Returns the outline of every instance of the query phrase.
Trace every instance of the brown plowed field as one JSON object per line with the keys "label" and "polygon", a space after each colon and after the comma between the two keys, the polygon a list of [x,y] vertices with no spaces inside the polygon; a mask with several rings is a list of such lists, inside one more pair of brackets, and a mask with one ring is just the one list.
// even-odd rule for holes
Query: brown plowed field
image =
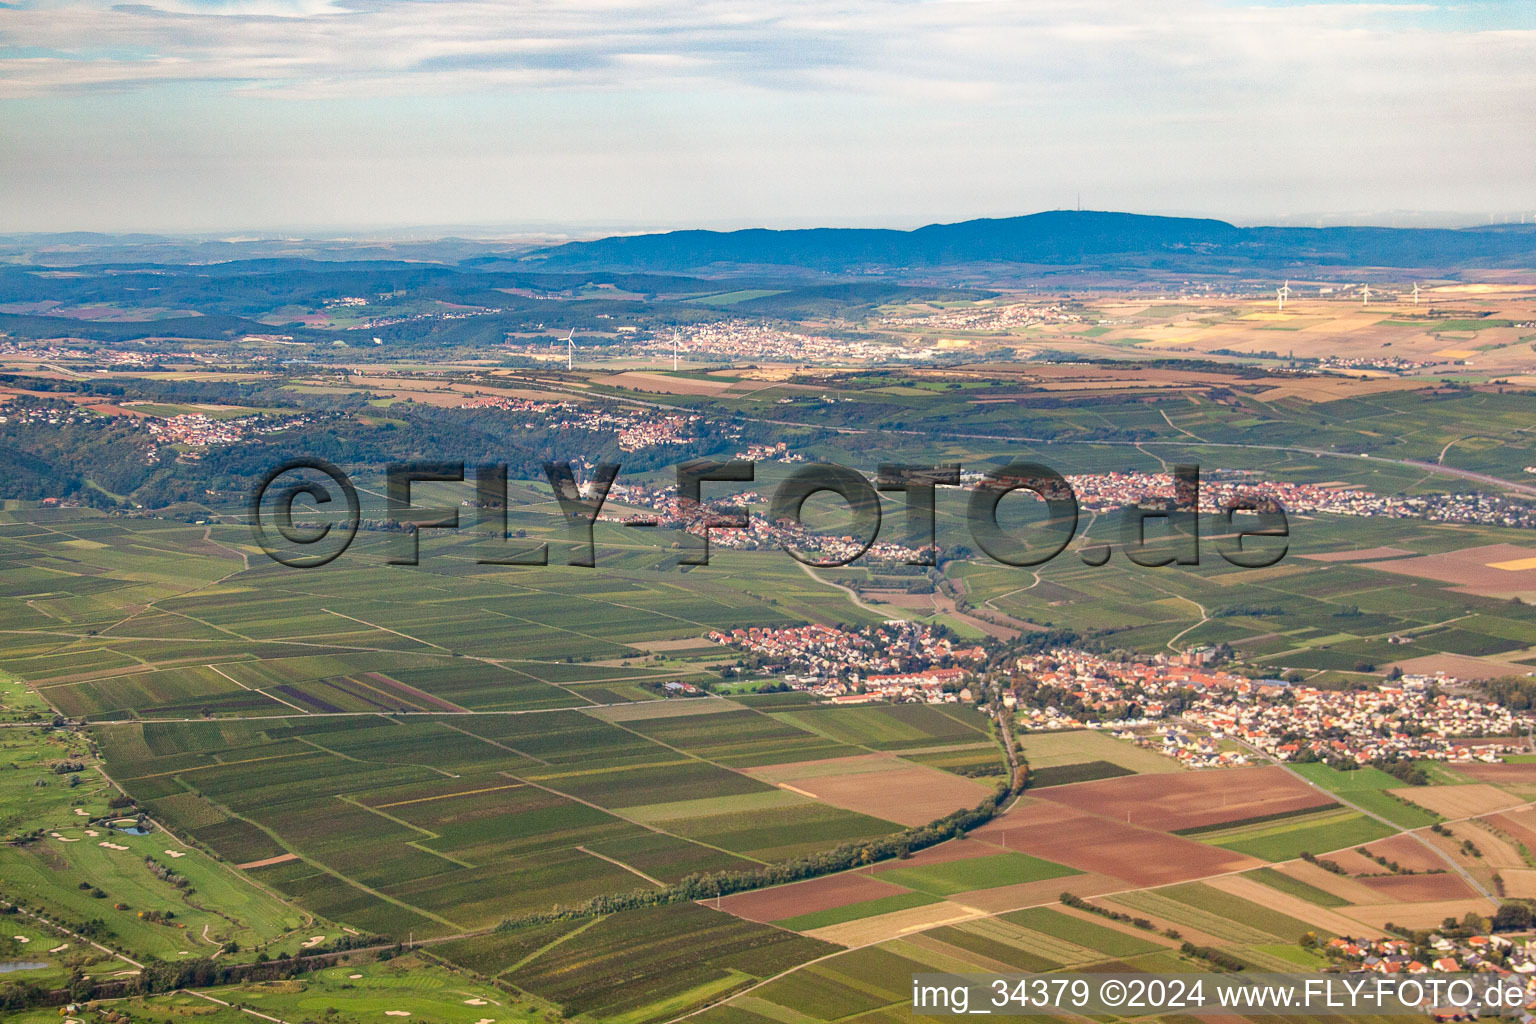
{"label": "brown plowed field", "polygon": [[[827,773],[795,780],[789,785],[830,805],[910,826],[922,825],[960,809],[974,807],[992,792],[992,787],[937,769],[877,755],[871,758],[848,758],[849,770],[845,773]],[[772,780],[777,766],[768,766],[748,773]],[[869,762],[878,763],[878,769],[871,771]]]}
{"label": "brown plowed field", "polygon": [[1469,548],[1409,559],[1366,563],[1365,568],[1455,584],[1455,591],[1488,596],[1536,590],[1536,549],[1508,544],[1497,544]]}
{"label": "brown plowed field", "polygon": [[[1123,879],[1133,887],[1154,886],[1262,865],[1258,860],[1231,851],[1139,827],[1046,800],[1021,804],[972,834],[976,838],[1082,870]],[[1082,785],[1062,788],[1080,790]]]}
{"label": "brown plowed field", "polygon": [[872,900],[907,891],[893,884],[879,881],[865,874],[845,873],[721,898],[719,908],[751,921],[768,922]]}
{"label": "brown plowed field", "polygon": [[1526,808],[1525,810],[1511,811],[1487,816],[1487,821],[1530,849],[1536,852],[1536,810]]}
{"label": "brown plowed field", "polygon": [[1277,766],[1132,776],[1051,788],[1040,793],[1038,798],[1081,809],[1120,822],[1168,831],[1231,822],[1266,815],[1332,805],[1326,797]]}
{"label": "brown plowed field", "polygon": [[1427,875],[1402,875],[1359,878],[1359,882],[1375,891],[1388,900],[1405,903],[1414,903],[1474,898],[1475,893],[1458,874],[1447,872],[1442,874]]}
{"label": "brown plowed field", "polygon": [[1486,783],[1474,783],[1466,785],[1418,787],[1395,789],[1388,792],[1450,819],[1478,816],[1518,806],[1526,801]]}
{"label": "brown plowed field", "polygon": [[1536,783],[1536,764],[1493,764],[1479,763],[1456,766],[1458,773],[1481,782],[1499,785]]}
{"label": "brown plowed field", "polygon": [[[1445,860],[1411,836],[1399,835],[1369,844],[1364,848],[1369,852],[1396,862],[1408,871],[1426,871],[1450,868]],[[1379,864],[1367,870],[1372,873],[1384,870]]]}

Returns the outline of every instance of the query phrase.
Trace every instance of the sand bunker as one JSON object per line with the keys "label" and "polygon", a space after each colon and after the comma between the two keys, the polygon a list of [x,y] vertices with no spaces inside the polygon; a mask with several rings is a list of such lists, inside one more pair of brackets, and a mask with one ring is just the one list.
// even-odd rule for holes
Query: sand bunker
{"label": "sand bunker", "polygon": [[314,947],[324,941],[325,937],[324,935],[317,935],[306,940],[300,945],[306,949]]}
{"label": "sand bunker", "polygon": [[181,851],[167,849],[162,852],[174,859],[184,857],[185,853]]}
{"label": "sand bunker", "polygon": [[101,841],[98,845],[104,848],[117,851],[125,851],[129,849],[127,846],[113,843],[108,841]]}

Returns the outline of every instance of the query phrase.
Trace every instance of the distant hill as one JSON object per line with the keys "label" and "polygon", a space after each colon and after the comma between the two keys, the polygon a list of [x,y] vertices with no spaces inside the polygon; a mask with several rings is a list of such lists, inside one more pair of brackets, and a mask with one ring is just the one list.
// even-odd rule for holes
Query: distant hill
{"label": "distant hill", "polygon": [[1326,266],[1426,267],[1445,271],[1474,266],[1536,266],[1536,226],[1503,225],[1472,229],[1402,229],[1367,227],[1304,228],[1240,227],[1219,220],[1163,217],[1096,211],[1053,211],[1018,217],[931,225],[910,231],[867,229],[744,230],[725,232],[693,230],[575,242],[526,253],[520,262],[544,270],[683,272],[760,271],[771,268],[801,268],[826,273],[885,273],[967,265],[1026,264],[1120,270],[1134,269],[1220,273]]}

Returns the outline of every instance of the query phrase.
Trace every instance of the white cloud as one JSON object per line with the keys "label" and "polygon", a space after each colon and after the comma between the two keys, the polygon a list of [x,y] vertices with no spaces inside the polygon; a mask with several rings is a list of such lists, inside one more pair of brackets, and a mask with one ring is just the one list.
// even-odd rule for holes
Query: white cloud
{"label": "white cloud", "polygon": [[1276,7],[1238,6],[1202,0],[1150,4],[1134,0],[981,0],[796,2],[631,0],[546,3],[521,0],[165,0],[131,5],[39,1],[0,11],[0,95],[18,97],[85,88],[129,89],[172,81],[225,82],[231,89],[288,96],[400,95],[510,88],[638,89],[687,85],[796,89],[833,87],[885,93],[929,86],[960,96],[1025,99],[1063,89],[1100,94],[1137,89],[1154,78],[1156,91],[1230,89],[1330,96],[1341,85],[1390,96],[1451,70],[1495,96],[1530,90],[1536,59],[1536,31],[1422,30],[1418,17],[1437,10],[1429,5],[1327,4]]}
{"label": "white cloud", "polygon": [[0,96],[8,137],[0,152],[0,191],[32,199],[34,226],[530,222],[660,223],[946,219],[1069,204],[1078,188],[1092,206],[1251,216],[1316,209],[1515,209],[1536,191],[1536,19],[1498,16],[1497,7],[1332,2],[1251,4],[1238,0],[553,0],[162,0],[129,5],[69,0],[10,0],[0,7]]}

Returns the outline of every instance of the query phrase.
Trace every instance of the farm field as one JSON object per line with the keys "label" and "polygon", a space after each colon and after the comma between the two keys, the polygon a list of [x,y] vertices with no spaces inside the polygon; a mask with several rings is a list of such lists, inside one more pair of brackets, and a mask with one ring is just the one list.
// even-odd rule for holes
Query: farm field
{"label": "farm field", "polygon": [[[562,564],[572,548],[543,483],[522,483],[539,504],[512,514],[527,543],[549,542],[550,566],[487,565],[483,539],[425,530],[419,566],[384,565],[406,535],[371,527],[324,572],[273,566],[235,516],[189,502],[164,515],[7,505],[0,513],[0,766],[0,823],[7,839],[43,832],[0,848],[0,898],[48,907],[69,924],[102,921],[104,945],[171,963],[246,961],[377,936],[419,947],[266,984],[229,985],[220,996],[287,1021],[496,1023],[567,1019],[663,1024],[693,1013],[703,1024],[885,1024],[908,1019],[906,978],[918,970],[1210,970],[1180,943],[1215,946],[1258,970],[1312,970],[1324,962],[1296,942],[1303,933],[1377,935],[1496,907],[1480,890],[1535,899],[1536,770],[1524,763],[1428,765],[1432,786],[1409,786],[1380,770],[1268,765],[1195,771],[1099,728],[1014,733],[1030,786],[982,824],[1007,767],[999,687],[1019,653],[1075,644],[1177,658],[1181,649],[1221,643],[1253,674],[1328,685],[1376,685],[1392,663],[1436,659],[1523,672],[1536,653],[1536,621],[1524,603],[1528,530],[1315,514],[1293,520],[1292,557],[1271,569],[1241,573],[1221,562],[1160,570],[1063,558],[1035,571],[956,556],[927,571],[895,561],[810,572],[777,550],[714,549],[709,567],[679,568],[680,538],[598,522],[594,536],[602,572]],[[1033,360],[1017,380],[982,382],[968,363],[909,375],[782,366],[695,384],[653,369],[551,378],[542,396],[582,392],[583,405],[628,391],[680,408],[796,416],[818,397],[855,431],[899,415],[914,457],[978,467],[1021,456],[1070,472],[1154,471],[1176,458],[1232,466],[1232,444],[1255,443],[1248,473],[1416,496],[1447,483],[1431,466],[1516,474],[1529,403],[1489,388],[1407,398],[1408,381],[1294,373],[1248,376],[1141,365],[1107,388],[1078,370]],[[786,656],[716,645],[709,631],[819,623],[854,631],[898,614],[951,628],[944,636],[986,646],[965,679],[998,718],[968,703],[835,706],[805,692],[750,692],[803,669]],[[30,979],[119,975],[125,961],[20,919],[2,957],[47,961]],[[406,423],[413,403],[454,413],[461,385],[390,373],[360,377],[379,392],[359,415]],[[883,456],[869,435],[782,427],[801,456],[863,465]],[[793,864],[816,873],[836,847],[842,871],[709,899],[699,878]],[[137,1021],[250,1020],[232,1008],[181,994],[120,1003]],[[1117,325],[1070,336],[1093,351],[1168,352],[1169,333]],[[926,835],[919,850],[881,845],[890,835],[981,805],[978,827]],[[1064,690],[1049,699],[1100,726],[1121,713]],[[625,476],[670,489],[671,464],[649,452]],[[1212,311],[1211,339],[1274,344]],[[1020,407],[1061,442],[1012,443]],[[365,519],[388,519],[375,468],[362,476]],[[122,807],[144,812],[147,835],[112,832],[101,824]],[[939,521],[942,545],[964,541],[951,491]],[[471,515],[461,493],[426,487],[417,497]],[[1083,515],[1088,540],[1116,542],[1109,515]],[[1142,735],[1179,727],[1179,692],[1166,718],[1133,726]],[[1307,443],[1337,454],[1293,450],[1287,432],[1306,420]],[[905,672],[917,647],[862,673]],[[315,375],[291,386],[313,388],[339,402],[345,392]],[[784,295],[755,288],[726,296],[732,306]],[[1389,429],[1422,410],[1411,441]],[[1362,459],[1348,444],[1416,460]],[[764,461],[760,491],[789,470]],[[1464,437],[1470,417],[1490,436]]]}
{"label": "farm field", "polygon": [[1323,789],[1342,796],[1355,806],[1386,819],[1401,828],[1412,829],[1432,825],[1442,817],[1411,802],[1398,779],[1378,769],[1368,767],[1351,771],[1339,771],[1321,763],[1295,765],[1292,769]]}
{"label": "farm field", "polygon": [[1161,830],[1178,831],[1330,805],[1331,801],[1277,767],[1253,767],[1166,775],[1138,775],[1055,788],[1042,793],[1040,799],[1078,808],[1110,819]]}
{"label": "farm field", "polygon": [[1276,822],[1265,822],[1202,834],[1203,841],[1231,850],[1270,861],[1292,860],[1304,853],[1324,853],[1365,843],[1392,834],[1392,829],[1360,813],[1343,808],[1290,818]]}

